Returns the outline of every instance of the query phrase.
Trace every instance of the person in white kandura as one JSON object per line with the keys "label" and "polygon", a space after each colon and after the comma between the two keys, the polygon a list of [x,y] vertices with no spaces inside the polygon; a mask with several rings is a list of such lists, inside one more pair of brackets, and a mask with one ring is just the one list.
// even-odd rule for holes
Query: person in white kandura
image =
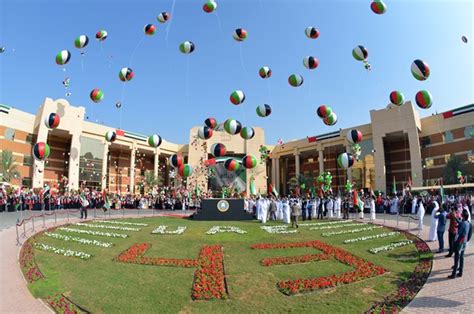
{"label": "person in white kandura", "polygon": [[283,207],[281,199],[278,199],[277,202],[277,211],[276,216],[277,220],[283,220]]}
{"label": "person in white kandura", "polygon": [[317,215],[317,209],[319,205],[319,197],[318,199],[317,197],[312,200],[312,216],[314,219]]}
{"label": "person in white kandura", "polygon": [[437,232],[438,220],[435,216],[439,210],[439,205],[437,201],[435,199],[433,202],[434,207],[431,214],[430,229],[428,241],[437,241]]}
{"label": "person in white kandura", "polygon": [[261,221],[262,219],[262,212],[263,200],[260,196],[257,200],[256,205],[256,215],[257,219]]}
{"label": "person in white kandura", "polygon": [[268,199],[266,198],[264,198],[262,203],[261,210],[262,223],[266,223],[268,216],[269,205],[270,203]]}
{"label": "person in white kandura", "polygon": [[412,201],[412,205],[411,214],[414,214],[412,215],[416,214],[417,199],[415,196]]}
{"label": "person in white kandura", "polygon": [[376,218],[375,201],[375,197],[373,194],[370,198],[370,217],[371,221],[374,221]]}
{"label": "person in white kandura", "polygon": [[328,215],[328,218],[333,218],[333,202],[332,198],[329,198],[327,202],[326,207]]}
{"label": "person in white kandura", "polygon": [[397,197],[396,196],[394,197],[393,198],[390,203],[391,207],[390,208],[390,213],[393,214],[398,214],[398,203],[399,201]]}
{"label": "person in white kandura", "polygon": [[334,207],[336,218],[339,219],[341,218],[341,199],[339,195],[338,195],[335,200],[334,203]]}
{"label": "person in white kandura", "polygon": [[418,230],[420,230],[420,233],[423,229],[423,220],[425,213],[424,205],[423,204],[421,198],[417,200],[418,214]]}
{"label": "person in white kandura", "polygon": [[289,224],[290,224],[290,205],[289,207],[288,199],[285,198],[282,203],[283,213],[283,219],[284,223]]}

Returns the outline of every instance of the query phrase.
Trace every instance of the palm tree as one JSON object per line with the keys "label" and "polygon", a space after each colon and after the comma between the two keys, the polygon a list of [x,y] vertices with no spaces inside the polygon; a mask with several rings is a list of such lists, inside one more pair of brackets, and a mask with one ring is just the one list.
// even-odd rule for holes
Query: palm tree
{"label": "palm tree", "polygon": [[460,157],[455,155],[451,155],[450,159],[447,162],[444,168],[443,177],[444,184],[454,184],[459,183],[457,176],[457,171],[461,171],[461,173],[465,173],[465,165],[462,161]]}
{"label": "palm tree", "polygon": [[150,171],[146,171],[145,174],[143,182],[147,188],[148,190],[152,189],[154,185],[158,184],[158,179],[154,174],[154,172]]}
{"label": "palm tree", "polygon": [[0,173],[2,180],[3,181],[10,182],[14,179],[19,177],[20,176],[20,172],[18,171],[16,161],[11,151],[4,150],[1,155],[0,168]]}

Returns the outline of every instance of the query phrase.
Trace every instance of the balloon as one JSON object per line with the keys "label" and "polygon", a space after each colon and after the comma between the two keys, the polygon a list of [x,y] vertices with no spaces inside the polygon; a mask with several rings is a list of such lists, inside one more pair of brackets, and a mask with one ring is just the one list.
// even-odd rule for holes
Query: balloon
{"label": "balloon", "polygon": [[332,113],[332,108],[328,106],[324,105],[322,105],[317,108],[317,115],[321,118],[323,119],[331,115]]}
{"label": "balloon", "polygon": [[160,146],[162,142],[162,138],[158,135],[154,134],[148,137],[147,141],[149,145],[150,146],[155,148]]}
{"label": "balloon", "polygon": [[422,90],[416,93],[416,103],[418,106],[419,107],[423,109],[427,109],[431,107],[432,105],[432,96],[430,92],[426,90]]}
{"label": "balloon", "polygon": [[242,28],[237,28],[233,33],[233,38],[237,41],[243,41],[248,38],[247,37],[248,35],[246,30]]}
{"label": "balloon", "polygon": [[348,180],[347,179],[345,186],[345,191],[347,192],[351,192],[353,188],[353,187],[352,183]]}
{"label": "balloon", "polygon": [[412,62],[411,69],[412,74],[417,80],[422,81],[426,80],[429,76],[430,74],[430,70],[428,64],[421,60],[418,59]]}
{"label": "balloon", "polygon": [[100,89],[96,88],[92,90],[90,94],[90,98],[93,102],[98,103],[102,101],[104,97],[104,95],[102,91]]}
{"label": "balloon", "polygon": [[45,119],[45,123],[46,127],[50,129],[54,129],[57,128],[60,122],[60,117],[58,114],[54,113],[50,113]]}
{"label": "balloon", "polygon": [[350,153],[343,153],[339,155],[337,159],[338,165],[342,168],[346,169],[351,167],[353,166],[355,161],[354,156]]}
{"label": "balloon", "polygon": [[271,77],[272,73],[272,71],[269,67],[265,66],[260,68],[259,73],[260,77],[264,79],[267,78]]}
{"label": "balloon", "polygon": [[115,105],[117,109],[120,109],[122,105],[122,103],[121,102],[117,102]]}
{"label": "balloon", "polygon": [[272,111],[271,106],[266,104],[265,104],[258,106],[256,109],[257,115],[261,117],[266,117],[270,115]]}
{"label": "balloon", "polygon": [[163,12],[161,13],[157,16],[157,20],[161,23],[165,23],[171,18],[171,14],[167,12]]}
{"label": "balloon", "polygon": [[238,105],[244,102],[245,98],[245,95],[243,91],[239,90],[236,90],[232,92],[230,96],[230,100],[234,105]]}
{"label": "balloon", "polygon": [[356,129],[351,129],[353,130],[348,131],[346,136],[348,141],[348,142],[353,144],[361,142],[363,137],[362,132]]}
{"label": "balloon", "polygon": [[358,61],[362,61],[367,59],[368,55],[368,51],[364,46],[358,45],[360,46],[355,47],[352,52],[353,57]]}
{"label": "balloon", "polygon": [[314,69],[318,67],[319,63],[318,59],[314,57],[310,56],[308,56],[304,58],[303,62],[304,66],[308,69]]}
{"label": "balloon", "polygon": [[257,162],[258,162],[256,158],[252,155],[247,155],[242,158],[242,166],[247,169],[251,169],[257,166]]}
{"label": "balloon", "polygon": [[203,9],[206,13],[210,13],[217,9],[217,3],[215,1],[211,0],[209,1],[208,1],[203,5]]}
{"label": "balloon", "polygon": [[305,31],[305,33],[308,38],[315,39],[319,37],[319,30],[313,27],[307,27]]}
{"label": "balloon", "polygon": [[390,94],[390,102],[395,105],[399,106],[403,104],[404,102],[404,95],[399,91],[392,91]]}
{"label": "balloon", "polygon": [[224,167],[229,171],[235,171],[239,169],[240,167],[240,165],[238,161],[232,158],[228,158],[224,163]]}
{"label": "balloon", "polygon": [[88,44],[89,43],[89,39],[88,36],[84,35],[81,35],[77,37],[74,42],[75,47],[79,49],[85,48]]}
{"label": "balloon", "polygon": [[193,171],[192,167],[188,164],[182,164],[178,169],[178,173],[181,177],[185,178],[189,177],[192,173]]}
{"label": "balloon", "polygon": [[184,42],[180,44],[179,48],[181,52],[185,54],[189,54],[193,52],[195,48],[195,44],[190,41],[184,41]]}
{"label": "balloon", "polygon": [[212,137],[213,133],[213,129],[206,126],[203,126],[198,129],[198,133],[197,133],[199,138],[204,139],[208,139]]}
{"label": "balloon", "polygon": [[384,2],[380,0],[376,0],[372,2],[370,6],[372,11],[377,14],[383,14],[385,13],[387,8]]}
{"label": "balloon", "polygon": [[330,114],[330,115],[323,119],[324,124],[328,125],[329,126],[335,125],[337,122],[337,116],[334,112]]}
{"label": "balloon", "polygon": [[65,78],[62,82],[62,84],[66,87],[64,88],[68,88],[70,84],[70,78],[66,77],[68,78]]}
{"label": "balloon", "polygon": [[464,43],[467,43],[468,41],[467,37],[466,36],[462,36],[461,38]]}
{"label": "balloon", "polygon": [[0,47],[0,53],[4,53],[6,49],[5,47]]}
{"label": "balloon", "polygon": [[240,136],[244,139],[251,139],[255,136],[255,132],[253,128],[251,127],[243,127],[240,133]]}
{"label": "balloon", "polygon": [[67,93],[65,93],[66,98],[67,97],[71,96],[71,93],[69,92]]}
{"label": "balloon", "polygon": [[221,157],[225,156],[226,152],[226,148],[224,144],[218,143],[216,143],[211,146],[211,154],[215,157]]}
{"label": "balloon", "polygon": [[225,131],[230,134],[233,135],[240,133],[242,126],[240,122],[234,119],[227,119],[225,122],[224,127]]}
{"label": "balloon", "polygon": [[117,136],[115,131],[107,131],[105,134],[105,139],[106,141],[111,143],[115,141]]}
{"label": "balloon", "polygon": [[304,80],[302,76],[298,74],[293,74],[289,76],[288,81],[290,85],[294,87],[298,87],[302,85]]}
{"label": "balloon", "polygon": [[96,39],[99,41],[104,41],[107,37],[108,36],[107,31],[103,30],[101,30],[96,33]]}
{"label": "balloon", "polygon": [[40,160],[42,160],[47,159],[50,153],[50,148],[48,144],[43,142],[37,142],[33,147],[32,152],[35,159]]}
{"label": "balloon", "polygon": [[67,50],[61,50],[56,56],[56,64],[60,65],[64,65],[68,63],[71,57],[71,53]]}
{"label": "balloon", "polygon": [[175,168],[179,168],[182,164],[183,166],[183,158],[181,154],[174,154],[169,157],[169,162],[171,166]]}
{"label": "balloon", "polygon": [[119,79],[124,82],[132,80],[134,76],[134,73],[132,69],[127,67],[125,67],[121,69],[119,73]]}
{"label": "balloon", "polygon": [[216,128],[218,124],[216,119],[212,118],[207,118],[204,122],[205,125],[209,128],[214,129]]}
{"label": "balloon", "polygon": [[156,27],[152,24],[146,24],[144,27],[144,33],[149,36],[150,36],[154,35],[156,31]]}

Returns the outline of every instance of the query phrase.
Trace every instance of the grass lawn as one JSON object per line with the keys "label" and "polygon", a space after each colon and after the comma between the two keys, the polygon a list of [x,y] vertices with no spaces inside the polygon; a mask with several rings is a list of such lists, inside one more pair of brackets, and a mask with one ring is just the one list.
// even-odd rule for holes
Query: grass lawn
{"label": "grass lawn", "polygon": [[[390,251],[376,254],[368,253],[369,249],[405,239],[404,235],[346,244],[342,240],[391,231],[384,228],[357,233],[321,237],[324,232],[359,228],[351,227],[333,229],[311,230],[307,227],[300,227],[298,234],[271,234],[259,228],[263,224],[256,222],[207,222],[168,217],[126,219],[122,221],[148,223],[147,227],[127,226],[141,229],[141,231],[125,231],[71,226],[78,229],[129,234],[129,238],[123,239],[72,233],[56,230],[60,234],[113,243],[114,247],[108,248],[55,239],[42,235],[36,241],[54,246],[93,254],[89,260],[63,256],[35,249],[36,262],[46,278],[28,285],[34,296],[43,298],[58,293],[64,293],[75,303],[94,313],[126,313],[177,312],[192,313],[227,312],[294,312],[361,313],[371,307],[372,303],[397,290],[397,279],[409,277],[420,257],[413,244]],[[314,248],[301,248],[258,250],[250,248],[252,244],[265,243],[309,241],[318,240],[347,251],[358,257],[383,267],[389,271],[383,275],[348,284],[304,294],[288,296],[280,292],[276,285],[278,281],[302,278],[311,278],[347,272],[355,269],[334,259],[290,265],[261,266],[260,261],[265,258],[322,253]],[[195,268],[187,268],[119,263],[113,259],[136,243],[152,243],[145,256],[156,257],[197,259],[203,245],[221,245],[224,249],[224,263],[228,292],[228,300],[193,301],[191,297]],[[244,235],[233,233],[221,233],[206,236],[206,231],[216,225],[232,225],[247,231]],[[150,232],[160,225],[167,225],[171,231],[178,226],[188,226],[183,235],[155,235]]]}

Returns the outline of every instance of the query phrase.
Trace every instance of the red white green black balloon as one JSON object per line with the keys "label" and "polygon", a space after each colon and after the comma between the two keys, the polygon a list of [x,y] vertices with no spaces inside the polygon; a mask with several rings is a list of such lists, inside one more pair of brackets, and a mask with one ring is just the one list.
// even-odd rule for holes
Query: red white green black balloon
{"label": "red white green black balloon", "polygon": [[293,74],[289,76],[288,81],[290,85],[294,87],[298,87],[302,85],[304,80],[302,76],[298,74]]}
{"label": "red white green black balloon", "polygon": [[372,11],[377,14],[383,14],[385,13],[387,8],[384,2],[380,0],[374,0],[371,4],[370,6]]}
{"label": "red white green black balloon", "polygon": [[181,177],[186,178],[192,175],[193,170],[191,166],[188,164],[182,164],[178,169],[178,173]]}
{"label": "red white green black balloon", "polygon": [[215,157],[221,157],[225,156],[226,152],[226,148],[224,144],[218,143],[216,143],[211,146],[211,154]]}
{"label": "red white green black balloon", "polygon": [[89,43],[89,39],[88,36],[84,35],[81,35],[77,37],[74,42],[75,47],[79,49],[85,48],[88,44]]}
{"label": "red white green black balloon", "polygon": [[390,94],[390,102],[394,105],[400,106],[401,105],[404,103],[404,94],[399,91],[392,91]]}
{"label": "red white green black balloon", "polygon": [[50,153],[50,148],[48,144],[44,142],[38,142],[33,146],[32,151],[32,153],[35,159],[40,160],[42,160],[47,159]]}
{"label": "red white green black balloon", "polygon": [[171,18],[171,14],[167,12],[163,12],[161,13],[157,16],[157,20],[161,23],[165,23]]}
{"label": "red white green black balloon", "polygon": [[147,141],[149,145],[150,146],[155,148],[160,146],[162,142],[162,138],[158,135],[154,134],[150,136],[149,136],[147,140]]}
{"label": "red white green black balloon", "polygon": [[203,6],[203,10],[207,13],[211,13],[215,10],[217,9],[217,3],[215,1],[211,0],[212,1],[207,1]]}
{"label": "red white green black balloon", "polygon": [[240,122],[234,119],[227,119],[224,124],[224,128],[226,132],[232,135],[234,135],[240,133],[242,126]]}
{"label": "red white green black balloon", "polygon": [[60,117],[58,114],[54,113],[50,113],[45,119],[45,123],[46,127],[50,129],[54,129],[58,127],[60,122]]}
{"label": "red white green black balloon", "polygon": [[182,164],[183,166],[183,158],[181,154],[174,154],[169,157],[169,163],[172,167],[177,168],[179,168]]}
{"label": "red white green black balloon", "polygon": [[264,79],[271,77],[272,73],[272,71],[268,66],[264,66],[259,69],[259,76]]}
{"label": "red white green black balloon", "polygon": [[332,113],[333,112],[331,107],[324,105],[322,105],[317,108],[317,114],[319,117],[323,119],[331,115]]}
{"label": "red white green black balloon", "polygon": [[468,42],[468,38],[466,36],[462,36],[461,38],[464,43],[467,43]]}
{"label": "red white green black balloon", "polygon": [[184,42],[180,44],[179,48],[181,52],[185,54],[189,54],[193,52],[195,48],[195,46],[193,42],[189,41],[184,41]]}
{"label": "red white green black balloon", "polygon": [[416,103],[418,106],[419,107],[423,109],[427,109],[431,107],[432,105],[432,96],[430,92],[426,90],[422,90],[416,93]]}
{"label": "red white green black balloon", "polygon": [[414,61],[413,62],[411,66],[411,72],[412,74],[417,80],[422,81],[426,80],[429,77],[430,73],[430,69],[427,63],[422,60],[418,59]]}
{"label": "red white green black balloon", "polygon": [[125,67],[121,69],[119,73],[119,79],[124,82],[132,80],[134,76],[134,73],[132,69],[127,67]]}
{"label": "red white green black balloon", "polygon": [[100,89],[96,88],[92,90],[90,94],[90,98],[94,103],[98,103],[102,101],[104,97],[104,94]]}
{"label": "red white green black balloon", "polygon": [[232,158],[229,158],[224,162],[224,166],[226,170],[231,171],[237,171],[240,167],[240,165],[238,161]]}
{"label": "red white green black balloon", "polygon": [[230,100],[234,105],[238,105],[244,102],[245,100],[245,96],[244,92],[240,90],[235,90],[237,91],[233,91],[230,96]]}
{"label": "red white green black balloon", "polygon": [[56,64],[60,65],[64,65],[68,63],[71,57],[71,53],[67,50],[61,50],[56,56],[55,61],[56,59]]}
{"label": "red white green black balloon", "polygon": [[5,47],[0,47],[0,53],[4,53],[6,49]]}
{"label": "red white green black balloon", "polygon": [[367,59],[368,57],[368,51],[364,46],[358,45],[360,46],[355,47],[352,52],[353,57],[358,61],[362,61]]}
{"label": "red white green black balloon", "polygon": [[207,118],[204,122],[205,126],[210,127],[208,128],[215,129],[218,125],[217,120],[214,118]]}
{"label": "red white green black balloon", "polygon": [[339,166],[345,169],[352,167],[354,165],[355,159],[352,153],[343,153],[338,156],[337,161]]}
{"label": "red white green black balloon", "polygon": [[151,36],[155,34],[156,30],[156,29],[155,25],[151,24],[146,24],[144,27],[144,32],[146,35]]}
{"label": "red white green black balloon", "polygon": [[308,56],[304,58],[303,62],[304,66],[308,69],[314,69],[318,67],[319,63],[318,59],[312,56]]}
{"label": "red white green black balloon", "polygon": [[328,125],[329,126],[335,125],[337,122],[337,116],[333,111],[330,115],[323,119],[324,124]]}
{"label": "red white green black balloon", "polygon": [[96,33],[96,39],[99,41],[104,41],[107,37],[108,36],[107,31],[103,30],[101,30]]}
{"label": "red white green black balloon", "polygon": [[258,106],[256,109],[257,115],[261,117],[266,117],[270,115],[272,111],[271,106],[267,104],[265,104]]}
{"label": "red white green black balloon", "polygon": [[347,137],[348,142],[353,144],[358,143],[362,141],[363,136],[362,132],[356,129],[352,129],[347,132],[346,139]]}
{"label": "red white green black balloon", "polygon": [[105,134],[105,139],[107,142],[111,142],[111,143],[115,141],[117,136],[115,131],[107,131]]}
{"label": "red white green black balloon", "polygon": [[319,30],[314,27],[310,26],[312,27],[308,27],[305,29],[305,33],[308,38],[315,39],[319,37]]}
{"label": "red white green black balloon", "polygon": [[251,169],[256,167],[258,162],[257,161],[256,157],[255,157],[252,155],[247,155],[242,158],[242,166],[247,169]]}
{"label": "red white green black balloon", "polygon": [[245,41],[243,40],[247,39],[248,35],[246,30],[242,28],[237,28],[233,33],[233,38],[237,41]]}
{"label": "red white green black balloon", "polygon": [[120,109],[122,105],[122,103],[120,102],[116,102],[116,104],[115,105],[117,109]]}
{"label": "red white green black balloon", "polygon": [[253,128],[251,127],[246,126],[245,128],[244,126],[240,132],[241,137],[246,140],[251,139],[255,136],[255,132]]}
{"label": "red white green black balloon", "polygon": [[203,126],[198,129],[198,133],[197,134],[200,139],[204,139],[205,140],[211,138],[213,134],[213,129],[206,126]]}

